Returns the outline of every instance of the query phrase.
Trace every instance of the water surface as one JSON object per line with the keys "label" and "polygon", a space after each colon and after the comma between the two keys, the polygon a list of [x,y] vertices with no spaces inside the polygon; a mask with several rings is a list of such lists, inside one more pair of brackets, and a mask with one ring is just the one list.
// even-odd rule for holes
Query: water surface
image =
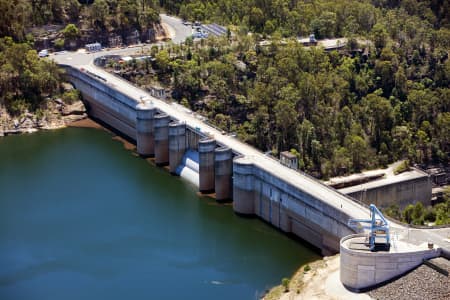
{"label": "water surface", "polygon": [[282,277],[288,277],[302,264],[318,258],[317,253],[259,220],[239,217],[233,213],[231,206],[217,205],[214,200],[198,196],[195,187],[134,155],[104,131],[82,128],[69,128],[63,130],[0,138],[0,299],[255,299],[268,288],[279,283]]}

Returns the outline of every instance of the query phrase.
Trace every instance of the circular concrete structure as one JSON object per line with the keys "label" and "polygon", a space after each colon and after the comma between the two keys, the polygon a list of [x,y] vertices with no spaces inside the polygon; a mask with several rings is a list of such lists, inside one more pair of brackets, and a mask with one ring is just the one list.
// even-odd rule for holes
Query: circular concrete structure
{"label": "circular concrete structure", "polygon": [[365,238],[365,234],[354,234],[342,238],[340,242],[340,279],[344,286],[353,291],[363,291],[373,286],[399,276],[416,267],[422,263],[424,259],[429,259],[439,256],[441,252],[441,248],[431,249],[427,249],[426,245],[418,246],[408,244],[397,241],[391,246],[389,251],[372,252],[363,250],[356,250],[361,243]]}

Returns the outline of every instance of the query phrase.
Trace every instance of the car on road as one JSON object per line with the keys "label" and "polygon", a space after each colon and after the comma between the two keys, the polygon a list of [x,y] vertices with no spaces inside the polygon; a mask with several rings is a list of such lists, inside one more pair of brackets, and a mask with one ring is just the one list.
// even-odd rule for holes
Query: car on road
{"label": "car on road", "polygon": [[38,56],[42,58],[43,57],[48,57],[49,55],[49,53],[47,49],[42,49],[44,50],[39,51]]}

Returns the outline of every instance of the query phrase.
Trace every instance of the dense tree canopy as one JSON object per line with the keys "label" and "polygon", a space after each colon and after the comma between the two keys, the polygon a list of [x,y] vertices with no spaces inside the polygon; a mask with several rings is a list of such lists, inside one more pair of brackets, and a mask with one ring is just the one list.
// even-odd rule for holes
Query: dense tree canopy
{"label": "dense tree canopy", "polygon": [[159,10],[156,1],[148,0],[92,0],[88,1],[68,0],[36,0],[32,1],[24,0],[0,0],[0,10],[2,13],[2,21],[0,24],[0,37],[10,36],[16,41],[24,41],[26,37],[26,32],[33,26],[40,26],[50,24],[60,24],[65,25],[72,23],[75,28],[66,28],[65,33],[69,33],[68,29],[72,30],[81,28],[98,32],[105,33],[105,29],[110,32],[127,33],[133,30],[143,31],[151,27],[152,24],[159,21]]}
{"label": "dense tree canopy", "polygon": [[[299,35],[306,35],[313,31],[318,37],[347,36],[354,34],[364,34],[370,32],[375,24],[389,12],[397,11],[422,19],[435,28],[445,27],[449,30],[450,20],[450,6],[449,1],[441,0],[427,0],[423,1],[413,0],[364,0],[360,1],[350,0],[333,1],[329,0],[315,0],[311,1],[297,0],[193,0],[186,1],[174,0],[159,0],[160,4],[171,13],[178,14],[182,17],[189,20],[207,20],[227,24],[239,25],[252,31],[270,34],[277,31],[286,36]],[[405,24],[402,18],[398,19],[396,15],[391,15],[389,20],[395,24],[409,27],[409,31],[414,29],[411,22]]]}
{"label": "dense tree canopy", "polygon": [[[291,149],[298,155],[300,168],[322,177],[358,171],[364,168],[376,167],[403,158],[419,163],[448,162],[450,151],[450,62],[448,58],[449,26],[446,1],[395,1],[293,1],[160,1],[162,5],[172,12],[177,12],[188,19],[206,19],[237,24],[262,34],[272,33],[271,43],[261,47],[259,34],[247,35],[245,30],[238,32],[234,41],[225,38],[211,38],[198,44],[174,45],[162,50],[154,49],[157,78],[152,78],[171,85],[175,99],[206,115],[224,130],[237,132],[242,139],[265,151],[270,150],[275,153]],[[347,50],[327,52],[320,48],[305,48],[294,39],[281,39],[282,35],[306,34],[314,31],[318,36],[329,37],[344,35],[350,38]],[[131,79],[141,83],[146,81],[139,71]],[[414,5],[428,9],[413,9]]]}
{"label": "dense tree canopy", "polygon": [[11,38],[0,38],[0,106],[4,106],[13,114],[18,115],[28,110],[30,111],[35,110],[46,97],[54,95],[60,92],[61,71],[54,62],[46,60],[39,59],[36,51],[32,49],[30,45],[25,43],[14,43]]}

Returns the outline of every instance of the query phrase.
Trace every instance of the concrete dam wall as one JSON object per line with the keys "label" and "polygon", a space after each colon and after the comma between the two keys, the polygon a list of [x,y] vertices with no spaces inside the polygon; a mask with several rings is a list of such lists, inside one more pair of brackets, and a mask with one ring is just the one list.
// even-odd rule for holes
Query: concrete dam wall
{"label": "concrete dam wall", "polygon": [[230,148],[217,144],[215,140],[210,138],[205,134],[156,109],[150,101],[141,99],[136,100],[119,91],[102,77],[68,66],[64,66],[66,73],[66,77],[81,93],[89,115],[100,120],[136,142],[136,149],[138,154],[145,157],[154,157],[157,165],[163,166],[168,165],[171,174],[182,176],[198,187],[201,192],[210,193],[214,192],[217,200],[229,200],[232,196],[232,164],[233,154]]}
{"label": "concrete dam wall", "polygon": [[346,236],[355,232],[347,224],[349,216],[323,201],[312,196],[306,191],[293,186],[271,172],[256,165],[244,157],[234,159],[233,166],[234,171],[233,180],[234,187],[233,192],[233,206],[235,211],[242,214],[255,214],[271,224],[285,232],[292,233],[306,240],[315,246],[321,249],[324,256],[338,252],[336,248],[339,244],[340,237]]}
{"label": "concrete dam wall", "polygon": [[[318,185],[302,189],[289,178],[255,162],[255,156],[252,161],[226,145],[218,143],[214,138],[154,107],[153,102],[140,99],[134,99],[126,95],[127,91],[118,91],[114,85],[97,75],[65,65],[67,79],[81,92],[90,115],[104,122],[136,142],[138,155],[154,157],[156,165],[168,165],[172,174],[181,176],[198,186],[200,193],[214,193],[217,201],[233,199],[233,210],[240,214],[255,215],[283,231],[294,234],[322,250],[323,254],[339,253],[339,239],[354,232],[346,223],[350,217],[337,207],[328,203],[325,194],[331,193],[333,197],[340,199],[344,197],[328,187],[320,187],[320,196],[312,196]],[[303,178],[295,173],[295,177]]]}

